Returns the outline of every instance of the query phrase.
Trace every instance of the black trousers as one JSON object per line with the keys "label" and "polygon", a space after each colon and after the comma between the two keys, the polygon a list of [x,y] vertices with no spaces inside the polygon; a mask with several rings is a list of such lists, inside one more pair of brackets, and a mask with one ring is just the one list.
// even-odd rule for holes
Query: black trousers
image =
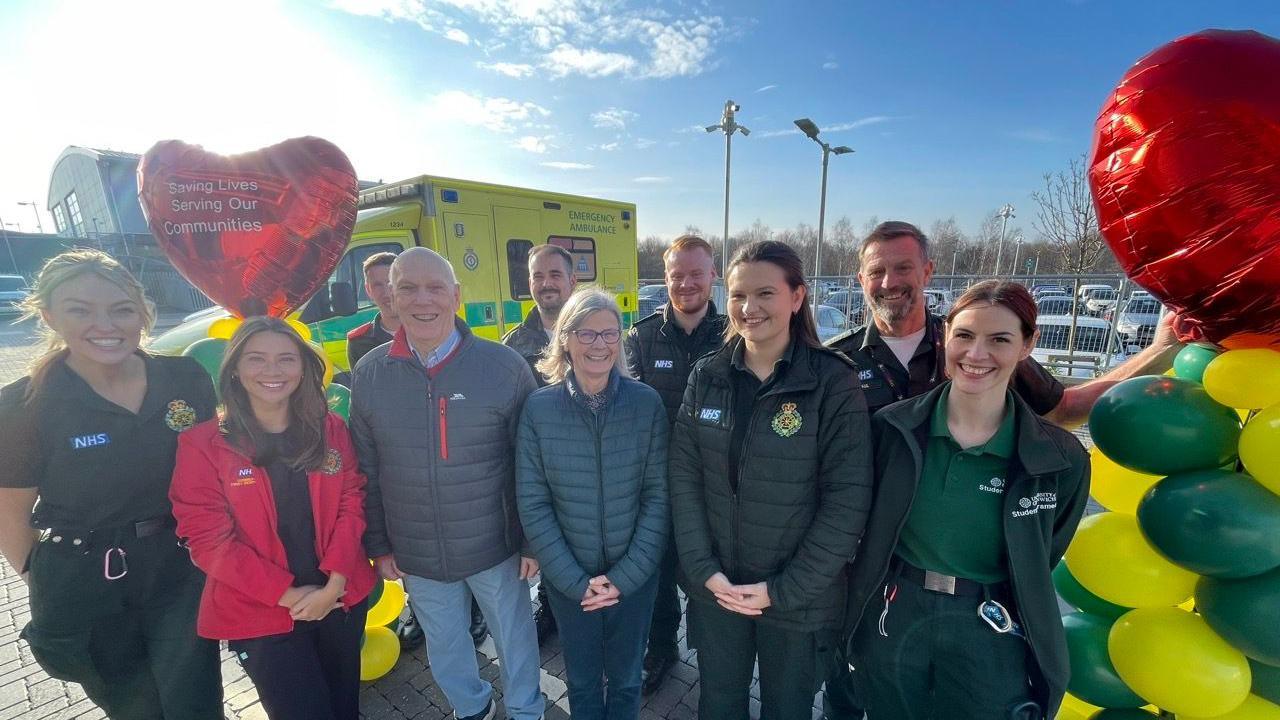
{"label": "black trousers", "polygon": [[743,720],[749,717],[749,696],[753,667],[758,664],[762,720],[811,720],[814,696],[830,665],[835,632],[805,632],[785,629],[729,611],[700,599],[691,598],[688,605],[689,640],[697,650],[700,681],[698,716],[700,720]]}
{"label": "black trousers", "polygon": [[[196,636],[196,619],[204,578],[169,529],[142,539],[123,533],[114,537],[77,538],[60,532],[35,545],[30,561],[30,595],[31,620],[22,633],[40,666],[53,678],[80,684],[88,697],[113,720],[219,720],[223,718],[221,677],[217,642]],[[124,550],[127,574],[110,581],[104,576],[104,554],[109,546]],[[114,551],[111,572],[117,575],[126,567]]]}
{"label": "black trousers", "polygon": [[873,599],[854,635],[854,681],[859,698],[865,705],[868,720],[1004,720],[1010,717],[1010,710],[1033,700],[1028,678],[1033,662],[1026,640],[1014,635],[997,633],[976,614],[981,597],[948,595],[927,590],[916,584],[900,579],[884,623],[885,636],[881,634],[878,622],[885,603]]}
{"label": "black trousers", "polygon": [[864,720],[864,710],[857,696],[853,676],[849,669],[849,663],[843,652],[836,652],[831,671],[826,678],[824,690],[824,713],[827,720]]}
{"label": "black trousers", "polygon": [[648,640],[647,654],[657,657],[675,659],[678,655],[678,644],[677,637],[681,616],[677,582],[678,568],[678,552],[673,538],[669,536],[666,551],[659,567],[657,590]]}
{"label": "black trousers", "polygon": [[348,612],[338,608],[319,621],[295,623],[295,628],[290,633],[228,642],[229,646],[256,687],[265,711],[271,720],[359,720],[360,649],[367,611],[367,603],[363,602]]}

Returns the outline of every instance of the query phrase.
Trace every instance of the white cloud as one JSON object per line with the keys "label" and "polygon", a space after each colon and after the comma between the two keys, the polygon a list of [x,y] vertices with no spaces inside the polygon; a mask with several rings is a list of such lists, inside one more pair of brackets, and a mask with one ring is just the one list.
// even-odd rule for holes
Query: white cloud
{"label": "white cloud", "polygon": [[835,70],[839,68],[839,64],[833,61],[827,61],[821,66],[823,70]]}
{"label": "white cloud", "polygon": [[618,75],[640,78],[664,78],[694,76],[716,66],[715,47],[726,40],[735,39],[741,34],[718,16],[688,11],[682,16],[674,16],[667,10],[644,6],[629,8],[617,0],[392,0],[331,0],[333,7],[350,13],[416,23],[428,31],[449,36],[461,22],[476,23],[484,27],[486,39],[482,44],[490,51],[500,45],[524,54],[524,62],[544,65],[558,78],[574,74],[595,77]]}
{"label": "white cloud", "polygon": [[763,86],[754,91],[756,93],[760,93],[769,91],[777,88],[779,86],[776,84],[769,84],[764,86]]}
{"label": "white cloud", "polygon": [[586,170],[593,169],[595,165],[573,162],[553,161],[539,163],[543,166],[555,169],[564,170]]}
{"label": "white cloud", "polygon": [[550,142],[551,136],[522,136],[513,143],[513,146],[525,151],[537,154],[545,154],[551,147]]}
{"label": "white cloud", "polygon": [[470,44],[470,36],[464,31],[458,28],[450,28],[443,33],[445,38],[451,41],[466,45]]}
{"label": "white cloud", "polygon": [[610,107],[603,110],[592,113],[590,117],[594,127],[598,128],[613,129],[623,132],[627,130],[627,124],[638,117],[634,112],[614,107]]}
{"label": "white cloud", "polygon": [[534,72],[534,66],[526,64],[502,62],[490,63],[478,62],[477,67],[499,73],[508,77],[517,78],[530,77]]}
{"label": "white cloud", "polygon": [[437,95],[428,102],[428,111],[437,117],[451,119],[469,125],[480,126],[496,132],[509,133],[515,132],[518,127],[529,125],[536,118],[550,116],[550,111],[532,102],[523,102],[501,97],[487,97],[458,90],[450,90]]}
{"label": "white cloud", "polygon": [[1061,136],[1046,130],[1038,128],[1026,128],[1009,133],[1010,136],[1016,139],[1034,143],[1051,144],[1066,142]]}
{"label": "white cloud", "polygon": [[670,182],[672,178],[669,176],[641,176],[633,178],[634,182],[642,184],[662,184]]}
{"label": "white cloud", "polygon": [[635,148],[639,150],[643,150],[657,144],[657,141],[649,138],[640,138],[635,143]]}
{"label": "white cloud", "polygon": [[[847,121],[820,128],[822,134],[842,132],[903,119],[899,117],[889,116],[871,116],[853,121]],[[757,136],[761,138],[768,138],[792,135],[800,135],[801,131],[795,127],[785,129],[759,132]]]}
{"label": "white cloud", "polygon": [[620,147],[621,143],[617,141],[614,142],[601,144],[593,148],[603,151],[610,152],[616,150]]}
{"label": "white cloud", "polygon": [[573,74],[579,74],[590,78],[603,77],[631,71],[637,64],[635,59],[625,54],[599,51],[593,48],[581,49],[562,43],[544,57],[542,64],[555,77],[562,77]]}

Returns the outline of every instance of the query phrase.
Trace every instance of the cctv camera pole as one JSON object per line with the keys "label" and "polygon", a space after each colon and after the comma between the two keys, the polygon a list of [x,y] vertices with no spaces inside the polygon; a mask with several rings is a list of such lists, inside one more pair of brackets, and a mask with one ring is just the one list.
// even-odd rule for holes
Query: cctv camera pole
{"label": "cctv camera pole", "polygon": [[720,275],[723,279],[727,264],[729,231],[729,216],[731,153],[731,142],[733,134],[740,131],[745,137],[750,133],[749,129],[737,123],[735,119],[735,114],[741,107],[729,99],[725,104],[721,124],[704,128],[708,133],[720,130],[724,132],[726,139],[724,220],[722,242],[722,255],[720,269]]}
{"label": "cctv camera pole", "polygon": [[815,277],[821,277],[821,251],[824,238],[825,216],[825,207],[827,187],[827,178],[829,158],[833,152],[837,155],[855,152],[851,148],[844,146],[832,148],[829,143],[822,141],[819,137],[820,130],[813,121],[805,117],[794,121],[795,125],[807,136],[821,147],[822,153],[822,167],[820,199],[820,208],[814,273]]}
{"label": "cctv camera pole", "polygon": [[1002,219],[1001,231],[998,246],[998,251],[995,269],[992,277],[998,277],[1002,259],[1003,244],[1008,220],[1010,217],[1014,217],[1014,207],[1010,204],[1004,204],[997,213]]}

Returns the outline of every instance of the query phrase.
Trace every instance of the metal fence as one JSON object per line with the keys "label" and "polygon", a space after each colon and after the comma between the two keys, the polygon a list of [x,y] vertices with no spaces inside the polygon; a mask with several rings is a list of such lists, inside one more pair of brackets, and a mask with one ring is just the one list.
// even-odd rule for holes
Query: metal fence
{"label": "metal fence", "polygon": [[[1166,310],[1160,303],[1122,274],[1090,274],[1086,275],[1019,275],[1004,278],[1025,285],[1037,297],[1039,338],[1033,357],[1053,373],[1068,378],[1083,380],[1099,376],[1126,358],[1153,343],[1157,323]],[[836,309],[848,328],[868,321],[863,292],[854,276],[822,276],[809,278],[809,285],[818,303]],[[978,275],[935,275],[925,291],[930,312],[944,316],[967,288],[991,277]],[[722,311],[724,294],[722,283],[718,280],[712,293]],[[649,301],[652,307],[666,301],[665,292]],[[663,283],[659,280],[640,280],[640,286]],[[819,312],[820,323],[835,314]],[[835,328],[819,328],[831,332]]]}

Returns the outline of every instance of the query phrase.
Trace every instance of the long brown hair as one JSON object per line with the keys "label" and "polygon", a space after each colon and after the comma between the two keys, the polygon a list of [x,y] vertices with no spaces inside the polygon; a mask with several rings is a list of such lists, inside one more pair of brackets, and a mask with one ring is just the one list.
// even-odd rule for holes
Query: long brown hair
{"label": "long brown hair", "polygon": [[245,319],[230,339],[219,372],[219,381],[224,407],[223,426],[232,443],[259,461],[260,449],[265,448],[267,433],[252,410],[249,397],[236,371],[248,341],[261,332],[273,332],[289,338],[296,345],[303,367],[302,379],[289,400],[289,425],[286,431],[287,447],[281,458],[292,467],[310,471],[322,466],[325,454],[325,426],[328,407],[323,387],[324,363],[318,353],[280,318],[258,316]]}
{"label": "long brown hair", "polygon": [[[811,347],[821,347],[812,308],[809,301],[812,296],[806,283],[803,271],[803,262],[792,247],[780,241],[766,240],[753,242],[739,249],[735,254],[725,273],[726,281],[734,269],[740,264],[761,262],[772,263],[784,272],[786,282],[792,291],[803,287],[805,291],[805,298],[799,310],[791,315],[789,328],[792,339],[800,341]],[[725,342],[729,342],[739,335],[732,322],[726,323]]]}
{"label": "long brown hair", "polygon": [[144,287],[125,267],[106,253],[92,249],[75,249],[58,254],[43,265],[30,295],[21,302],[22,319],[34,318],[40,321],[39,328],[45,342],[45,350],[31,361],[28,370],[30,380],[23,403],[31,403],[43,388],[50,370],[56,362],[67,355],[67,347],[64,339],[45,324],[41,312],[50,310],[54,292],[64,284],[87,274],[94,274],[118,287],[136,304],[144,320],[142,339],[143,343],[154,324],[155,316],[154,308],[146,296]]}

